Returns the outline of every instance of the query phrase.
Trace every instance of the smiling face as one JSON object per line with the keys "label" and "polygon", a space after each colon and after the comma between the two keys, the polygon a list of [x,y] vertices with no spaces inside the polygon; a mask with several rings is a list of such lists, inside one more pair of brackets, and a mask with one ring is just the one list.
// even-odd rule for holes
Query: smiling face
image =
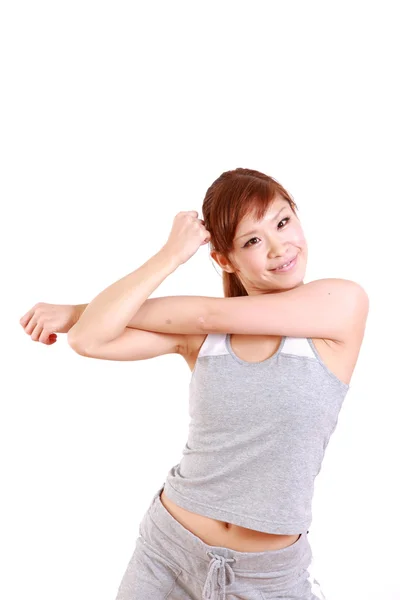
{"label": "smiling face", "polygon": [[[230,264],[224,256],[213,251],[210,256],[226,271],[236,273],[249,295],[254,295],[264,293],[274,293],[291,289],[303,284],[303,280],[306,268],[308,251],[306,240],[299,220],[291,208],[287,200],[277,197],[270,205],[264,216],[260,221],[256,221],[254,215],[247,215],[239,224],[235,233],[233,244],[233,250],[229,255]],[[288,262],[295,257],[297,258],[289,270],[277,272],[275,268]]]}

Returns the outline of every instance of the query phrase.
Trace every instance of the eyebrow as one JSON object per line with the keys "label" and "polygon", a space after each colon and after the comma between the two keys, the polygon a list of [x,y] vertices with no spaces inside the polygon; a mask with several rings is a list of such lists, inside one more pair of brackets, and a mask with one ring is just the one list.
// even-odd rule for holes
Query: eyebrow
{"label": "eyebrow", "polygon": [[[235,238],[235,240],[237,240],[243,237],[257,233],[257,230],[252,230]],[[277,219],[281,212],[287,208],[288,208],[287,206],[283,206],[280,210],[275,216],[272,220],[274,221]]]}

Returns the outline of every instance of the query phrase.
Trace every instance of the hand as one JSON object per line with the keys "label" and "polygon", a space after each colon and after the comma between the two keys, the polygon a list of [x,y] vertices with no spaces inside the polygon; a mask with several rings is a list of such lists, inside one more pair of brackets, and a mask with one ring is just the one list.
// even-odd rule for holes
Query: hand
{"label": "hand", "polygon": [[184,263],[195,254],[199,247],[209,242],[211,236],[204,225],[204,221],[198,218],[198,211],[182,211],[175,216],[172,228],[167,242],[163,247],[163,251],[168,252],[177,259],[180,264]]}
{"label": "hand", "polygon": [[47,345],[51,345],[57,341],[57,336],[55,332],[67,333],[76,322],[79,317],[77,314],[75,305],[69,305],[49,304],[41,302],[32,307],[20,320],[21,325],[33,341],[38,341]]}

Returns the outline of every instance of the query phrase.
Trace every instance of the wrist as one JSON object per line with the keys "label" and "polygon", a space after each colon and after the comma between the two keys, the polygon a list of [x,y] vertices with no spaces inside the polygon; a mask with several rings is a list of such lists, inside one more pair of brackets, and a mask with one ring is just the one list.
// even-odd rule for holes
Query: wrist
{"label": "wrist", "polygon": [[175,270],[182,264],[179,258],[173,253],[164,246],[159,250],[157,254],[165,263],[167,267],[171,270],[171,272]]}
{"label": "wrist", "polygon": [[73,305],[73,322],[72,326],[75,325],[80,318],[82,314],[88,305],[89,304],[82,304],[80,305]]}

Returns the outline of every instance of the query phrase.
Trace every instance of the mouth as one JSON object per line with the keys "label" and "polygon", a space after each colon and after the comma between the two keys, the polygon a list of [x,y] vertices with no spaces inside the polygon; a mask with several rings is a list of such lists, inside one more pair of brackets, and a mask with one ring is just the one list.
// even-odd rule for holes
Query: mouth
{"label": "mouth", "polygon": [[297,262],[298,255],[297,255],[287,264],[286,262],[286,266],[280,267],[282,268],[271,269],[272,272],[280,273],[285,272],[287,272],[291,270],[296,266]]}

